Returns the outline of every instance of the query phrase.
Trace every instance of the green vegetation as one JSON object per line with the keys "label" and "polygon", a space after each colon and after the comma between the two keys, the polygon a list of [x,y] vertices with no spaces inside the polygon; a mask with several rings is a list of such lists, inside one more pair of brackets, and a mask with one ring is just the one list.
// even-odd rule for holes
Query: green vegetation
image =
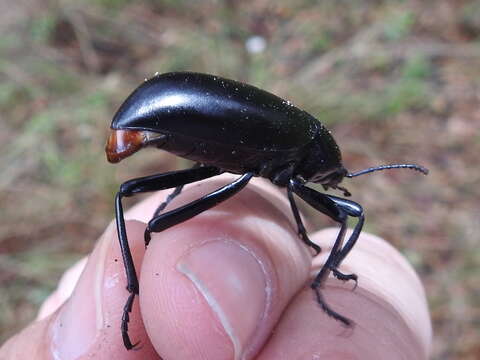
{"label": "green vegetation", "polygon": [[413,13],[409,11],[399,11],[387,17],[384,29],[384,34],[386,38],[390,41],[397,41],[402,39],[409,35],[415,23],[415,17]]}

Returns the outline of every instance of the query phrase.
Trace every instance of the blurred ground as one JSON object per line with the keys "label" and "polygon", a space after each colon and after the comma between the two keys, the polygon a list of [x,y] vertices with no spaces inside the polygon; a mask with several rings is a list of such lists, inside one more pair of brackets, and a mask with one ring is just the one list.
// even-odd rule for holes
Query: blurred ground
{"label": "blurred ground", "polygon": [[[169,156],[150,151],[114,167],[106,163],[103,147],[111,116],[123,99],[145,78],[158,71],[189,70],[207,72],[246,81],[285,97],[328,124],[342,149],[346,166],[352,171],[382,163],[414,161],[431,168],[427,178],[408,171],[391,171],[344,182],[368,213],[366,230],[385,237],[406,254],[421,276],[429,298],[435,335],[433,359],[480,359],[480,172],[477,164],[480,151],[480,1],[414,1],[277,1],[271,0],[243,1],[144,0],[133,3],[125,0],[52,1],[0,0],[0,235],[0,342],[33,319],[38,306],[53,288],[63,270],[88,251],[112,217],[113,196],[120,182],[132,177],[186,165]],[[331,225],[324,217],[314,215],[317,227]]]}

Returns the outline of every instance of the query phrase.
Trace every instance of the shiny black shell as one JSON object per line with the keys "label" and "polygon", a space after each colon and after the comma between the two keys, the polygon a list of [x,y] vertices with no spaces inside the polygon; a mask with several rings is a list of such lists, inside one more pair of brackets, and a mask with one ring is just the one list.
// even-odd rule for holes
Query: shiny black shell
{"label": "shiny black shell", "polygon": [[[341,158],[339,149],[329,131],[314,117],[284,100],[270,93],[250,85],[212,75],[187,72],[178,72],[158,75],[146,81],[135,90],[121,106],[113,118],[111,126],[114,129],[128,129],[147,130],[167,135],[167,141],[159,145],[162,149],[191,160],[219,167],[229,172],[242,173],[249,171],[270,178],[287,166],[295,168],[297,173],[320,171],[327,172],[341,167]],[[306,163],[313,163],[307,159],[314,152],[318,169],[305,169]]]}

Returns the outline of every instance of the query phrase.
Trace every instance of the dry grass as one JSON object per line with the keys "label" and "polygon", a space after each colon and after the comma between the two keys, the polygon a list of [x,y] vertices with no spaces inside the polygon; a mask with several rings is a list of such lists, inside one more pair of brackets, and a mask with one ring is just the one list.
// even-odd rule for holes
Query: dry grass
{"label": "dry grass", "polygon": [[[480,151],[480,22],[477,16],[480,6],[476,1],[437,1],[433,8],[428,2],[375,1],[355,2],[323,1],[282,1],[262,0],[245,6],[233,1],[159,1],[91,0],[80,5],[73,1],[13,1],[0,1],[0,166],[2,173],[0,180],[0,340],[4,340],[32,319],[39,304],[53,288],[63,269],[90,250],[94,241],[112,217],[112,198],[117,185],[127,178],[179,166],[173,157],[150,153],[113,168],[105,163],[103,146],[110,118],[118,104],[141,80],[157,71],[188,70],[208,72],[247,81],[286,97],[327,123],[341,146],[346,166],[353,171],[370,165],[399,161],[418,161],[431,169],[428,179],[406,172],[389,172],[344,183],[367,211],[367,230],[387,238],[407,255],[422,277],[429,298],[435,334],[434,359],[477,359],[480,355],[480,224],[478,155]],[[267,47],[262,53],[249,53],[244,42],[253,35],[264,37]],[[317,225],[327,224],[322,218]]]}

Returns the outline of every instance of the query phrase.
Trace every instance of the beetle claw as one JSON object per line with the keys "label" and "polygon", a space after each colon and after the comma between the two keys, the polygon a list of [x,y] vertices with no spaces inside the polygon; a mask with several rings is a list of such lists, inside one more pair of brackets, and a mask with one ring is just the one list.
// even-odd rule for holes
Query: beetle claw
{"label": "beetle claw", "polygon": [[358,284],[358,276],[355,274],[345,274],[341,272],[337,269],[336,268],[332,268],[331,270],[333,274],[337,279],[342,281],[344,282],[352,280],[356,283],[355,284],[352,290],[355,290]]}

